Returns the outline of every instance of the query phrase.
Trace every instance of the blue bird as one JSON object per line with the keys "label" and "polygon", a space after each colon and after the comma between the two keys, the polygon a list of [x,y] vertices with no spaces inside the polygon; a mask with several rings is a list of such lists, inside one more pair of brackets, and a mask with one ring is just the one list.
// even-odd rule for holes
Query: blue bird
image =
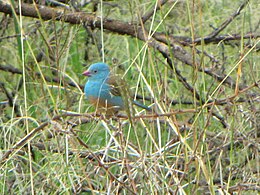
{"label": "blue bird", "polygon": [[[98,111],[105,112],[109,114],[115,114],[121,110],[125,110],[127,105],[124,99],[121,94],[120,86],[118,84],[116,76],[111,74],[109,66],[104,63],[100,62],[91,65],[87,71],[83,72],[83,75],[89,77],[85,85],[84,90],[85,95],[87,99]],[[135,100],[131,100],[133,104],[138,106],[151,112],[151,108],[148,107]]]}

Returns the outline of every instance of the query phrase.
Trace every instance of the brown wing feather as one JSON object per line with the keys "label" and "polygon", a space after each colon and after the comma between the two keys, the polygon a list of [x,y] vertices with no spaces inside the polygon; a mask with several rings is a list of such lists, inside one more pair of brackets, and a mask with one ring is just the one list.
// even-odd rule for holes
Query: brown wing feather
{"label": "brown wing feather", "polygon": [[120,87],[122,87],[118,82],[118,80],[116,76],[114,75],[112,75],[112,77],[111,75],[107,81],[108,84],[110,85],[111,89],[110,93],[115,96],[121,96]]}

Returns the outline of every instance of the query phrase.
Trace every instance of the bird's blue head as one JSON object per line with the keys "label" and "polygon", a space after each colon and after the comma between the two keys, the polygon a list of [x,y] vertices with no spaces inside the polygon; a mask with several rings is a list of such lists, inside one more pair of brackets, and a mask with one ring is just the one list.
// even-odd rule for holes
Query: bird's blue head
{"label": "bird's blue head", "polygon": [[109,66],[107,64],[100,62],[98,63],[92,64],[84,73],[83,71],[83,75],[84,75],[88,77],[90,78],[88,79],[95,80],[102,80],[108,78],[110,71]]}

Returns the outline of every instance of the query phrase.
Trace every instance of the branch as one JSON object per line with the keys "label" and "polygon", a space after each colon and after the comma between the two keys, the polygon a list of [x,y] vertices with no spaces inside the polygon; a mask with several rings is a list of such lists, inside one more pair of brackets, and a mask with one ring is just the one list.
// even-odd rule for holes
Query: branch
{"label": "branch", "polygon": [[168,0],[158,0],[157,5],[155,9],[154,8],[145,13],[141,18],[142,22],[145,23],[157,10],[161,9],[161,8],[164,4],[168,2]]}
{"label": "branch", "polygon": [[8,92],[8,91],[5,86],[5,83],[0,82],[0,88],[2,88],[4,92],[5,93],[8,100],[8,102],[9,106],[14,108],[14,112],[15,112],[17,117],[20,117],[21,115],[19,108],[19,105],[16,104],[14,100],[14,95],[12,93]]}
{"label": "branch", "polygon": [[[77,85],[76,83],[72,82],[68,82],[64,83],[63,80],[60,79],[60,77],[57,77],[51,78],[47,76],[44,76],[44,78],[47,82],[51,82],[58,83],[63,86],[65,85],[63,84],[66,84],[73,87],[77,87]],[[1,70],[15,74],[22,74],[22,70],[21,70],[10,65],[1,65],[0,63],[0,70]],[[39,78],[42,78],[41,74],[38,72],[33,73]],[[82,90],[83,88],[83,86],[82,85],[78,85]]]}
{"label": "branch", "polygon": [[49,125],[49,121],[45,122],[40,125],[36,128],[34,129],[28,134],[15,144],[14,146],[4,153],[0,160],[0,165],[2,165],[7,160],[10,156],[11,155],[15,153],[21,148],[30,140],[34,137],[35,134],[43,129],[48,125]]}
{"label": "branch", "polygon": [[[200,64],[199,60],[194,59],[193,56],[180,46],[171,43],[171,47],[169,47],[168,42],[162,43],[152,37],[148,37],[147,33],[143,29],[142,27],[135,23],[126,22],[122,22],[117,20],[108,19],[104,18],[103,23],[103,28],[112,32],[117,33],[123,35],[128,35],[134,37],[136,37],[141,40],[147,42],[147,44],[160,52],[167,61],[170,67],[173,68],[172,56],[183,63],[193,67],[196,67],[200,72],[204,72],[219,81],[222,82],[232,88],[234,88],[235,81],[232,80],[231,77],[226,77],[226,75],[219,75],[209,70],[205,70],[198,65]],[[40,18],[44,20],[61,20],[68,23],[73,24],[80,24],[82,23],[88,26],[95,28],[101,28],[101,19],[93,15],[82,12],[70,12],[66,10],[55,8],[51,8],[44,6],[33,5],[24,3],[21,6],[21,13],[23,16],[27,16],[35,18]],[[7,2],[0,1],[0,11],[9,14],[13,14],[11,5]],[[20,14],[18,4],[14,9],[16,14]],[[239,86],[240,90],[246,86]],[[154,37],[156,37],[156,33],[154,33]]]}
{"label": "branch", "polygon": [[[112,32],[117,33],[123,35],[128,35],[133,37],[137,37],[139,39],[143,41],[147,41],[148,45],[158,50],[162,55],[168,59],[171,59],[171,52],[175,58],[179,60],[188,65],[193,66],[193,60],[192,56],[188,53],[181,47],[176,45],[172,45],[171,51],[169,51],[168,45],[159,42],[151,37],[147,37],[146,32],[143,32],[142,27],[134,23],[126,22],[122,22],[118,20],[106,19],[106,17],[103,21],[103,28]],[[68,23],[73,24],[80,24],[82,23],[88,26],[95,28],[101,28],[101,19],[93,15],[82,12],[70,12],[66,10],[55,8],[51,8],[44,6],[40,6],[23,3],[21,6],[21,13],[23,16],[27,16],[35,18],[40,18],[44,20],[55,20],[59,21],[61,20]],[[4,2],[0,1],[0,12],[3,12],[7,14],[13,14],[11,4]],[[18,4],[14,9],[16,14],[20,14],[18,7]],[[172,67],[171,62],[169,65]]]}
{"label": "branch", "polygon": [[215,37],[217,35],[229,25],[234,19],[236,17],[239,15],[240,15],[240,13],[243,9],[249,2],[249,0],[245,0],[244,3],[241,4],[237,10],[238,11],[236,11],[226,20],[222,23],[218,29],[211,33],[207,36],[202,39],[207,39]]}
{"label": "branch", "polygon": [[221,35],[210,38],[203,38],[199,38],[193,41],[188,37],[186,36],[175,36],[167,35],[167,36],[163,33],[161,33],[157,32],[154,36],[158,41],[166,43],[169,41],[172,43],[177,43],[182,45],[183,46],[189,46],[193,44],[200,45],[202,44],[202,39],[203,39],[203,44],[209,44],[213,43],[214,44],[218,44],[221,42],[231,41],[244,39],[258,39],[260,36],[260,34],[258,33],[247,32],[244,36],[241,36],[241,34],[229,34]]}

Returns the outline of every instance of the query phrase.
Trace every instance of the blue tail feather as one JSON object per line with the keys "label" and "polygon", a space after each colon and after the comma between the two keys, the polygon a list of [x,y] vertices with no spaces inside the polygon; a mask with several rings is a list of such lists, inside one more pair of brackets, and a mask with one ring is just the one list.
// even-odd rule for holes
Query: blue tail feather
{"label": "blue tail feather", "polygon": [[141,103],[137,101],[133,100],[133,104],[138,106],[142,108],[147,110],[148,111],[152,111],[152,109],[147,106],[146,106]]}

